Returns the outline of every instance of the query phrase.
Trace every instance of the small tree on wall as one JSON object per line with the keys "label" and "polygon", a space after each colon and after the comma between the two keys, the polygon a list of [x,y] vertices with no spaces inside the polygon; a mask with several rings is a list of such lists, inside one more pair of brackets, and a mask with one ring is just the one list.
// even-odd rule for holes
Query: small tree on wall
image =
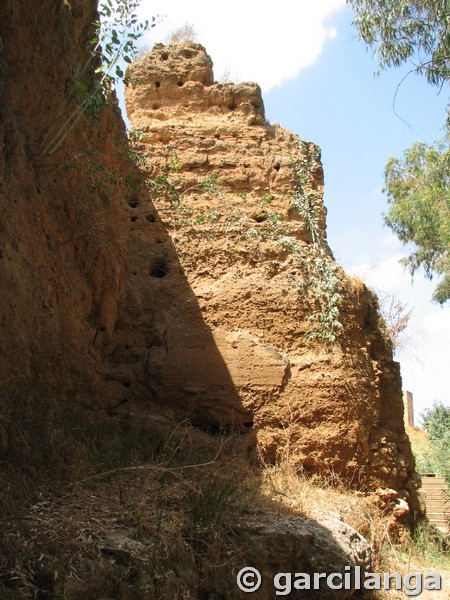
{"label": "small tree on wall", "polygon": [[171,32],[167,38],[167,44],[179,44],[189,42],[195,42],[197,39],[197,33],[193,24],[187,22],[182,25]]}

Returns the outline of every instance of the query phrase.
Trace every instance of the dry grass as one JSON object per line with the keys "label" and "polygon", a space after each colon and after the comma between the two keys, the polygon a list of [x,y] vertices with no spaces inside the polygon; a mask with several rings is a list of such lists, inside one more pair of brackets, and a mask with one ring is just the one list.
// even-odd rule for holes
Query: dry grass
{"label": "dry grass", "polygon": [[[331,473],[324,475],[311,475],[299,472],[287,462],[273,466],[267,466],[262,473],[261,484],[261,491],[264,496],[278,503],[283,510],[290,513],[295,512],[312,519],[317,518],[318,514],[332,512],[371,542],[372,549],[377,553],[384,544],[384,540],[376,539],[375,532],[383,532],[388,531],[391,524],[392,518],[385,514],[374,502],[374,498],[357,491],[353,491],[348,488],[337,474]],[[385,533],[381,533],[382,538],[386,537]],[[378,562],[378,554],[374,558]]]}
{"label": "dry grass", "polygon": [[[389,572],[405,575],[411,572],[442,572],[443,581],[447,581],[450,569],[450,541],[425,522],[421,523],[412,535],[407,529],[398,530],[394,525],[391,513],[383,509],[376,495],[369,495],[348,489],[338,475],[332,473],[324,476],[312,476],[294,469],[289,463],[289,460],[274,466],[267,466],[262,473],[260,488],[263,496],[279,505],[281,510],[290,514],[294,512],[313,519],[321,513],[333,513],[367,539],[372,547],[373,571],[380,573]],[[381,591],[369,597],[381,599],[396,598],[405,598],[405,593],[392,591],[386,592]],[[449,597],[449,590],[446,586],[441,595],[425,596],[436,600]]]}
{"label": "dry grass", "polygon": [[406,535],[400,543],[392,537],[392,520],[371,498],[347,489],[338,476],[314,477],[294,470],[287,457],[275,466],[252,467],[237,451],[234,437],[210,436],[182,423],[173,428],[157,432],[125,422],[93,421],[92,416],[64,407],[63,411],[30,397],[27,401],[2,411],[2,422],[8,445],[3,455],[0,530],[0,597],[10,600],[35,599],[96,600],[107,597],[117,600],[140,600],[146,598],[214,597],[214,591],[229,584],[230,573],[244,550],[239,528],[254,519],[264,522],[279,515],[297,515],[315,519],[318,512],[333,512],[372,543],[375,570],[406,573],[411,564],[420,564],[421,571],[432,570],[431,548],[440,550],[425,529],[416,541]]}
{"label": "dry grass", "polygon": [[[3,510],[0,516],[0,598],[31,599],[97,600],[104,597],[126,600],[169,597],[199,597],[213,574],[240,553],[233,527],[249,503],[242,482],[244,475],[235,463],[225,439],[200,433],[184,423],[169,430],[155,432],[147,428],[110,420],[93,422],[90,416],[68,410],[67,406],[62,410],[31,398],[17,410],[13,406],[3,412],[9,441],[1,476],[0,498]],[[40,436],[36,436],[36,422],[41,422]],[[18,442],[11,443],[13,432]]]}

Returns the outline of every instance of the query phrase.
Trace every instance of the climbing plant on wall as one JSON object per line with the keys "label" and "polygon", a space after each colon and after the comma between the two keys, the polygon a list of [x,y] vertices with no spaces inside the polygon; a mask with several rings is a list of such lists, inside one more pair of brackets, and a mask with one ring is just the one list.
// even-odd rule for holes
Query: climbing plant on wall
{"label": "climbing plant on wall", "polygon": [[[148,29],[156,25],[156,16],[150,21],[139,21],[136,11],[142,0],[104,0],[99,5],[98,14],[100,18],[92,23],[93,34],[88,43],[88,57],[85,63],[79,66],[75,73],[73,86],[61,106],[55,119],[44,137],[39,149],[40,156],[50,156],[56,153],[84,114],[97,117],[102,109],[107,104],[110,93],[117,85],[119,81],[127,82],[124,70],[126,64],[131,63],[138,51],[137,42]],[[68,105],[75,99],[75,107],[68,111]]]}
{"label": "climbing plant on wall", "polygon": [[331,344],[335,343],[342,326],[339,320],[339,305],[341,298],[338,288],[338,266],[330,255],[321,221],[323,208],[320,195],[315,188],[313,180],[313,170],[320,159],[318,147],[311,148],[305,143],[300,141],[298,157],[292,163],[294,183],[292,203],[307,226],[311,234],[312,243],[302,254],[309,278],[308,287],[312,290],[319,308],[309,316],[310,330],[307,335],[310,339],[319,338]]}

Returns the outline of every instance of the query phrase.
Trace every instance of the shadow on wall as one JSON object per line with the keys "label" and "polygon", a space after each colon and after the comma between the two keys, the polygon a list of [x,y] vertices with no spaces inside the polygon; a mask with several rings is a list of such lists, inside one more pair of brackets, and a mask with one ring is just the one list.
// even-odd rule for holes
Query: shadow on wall
{"label": "shadow on wall", "polygon": [[112,343],[105,349],[108,357],[108,369],[105,393],[111,398],[110,410],[126,410],[144,415],[153,409],[160,410],[171,409],[178,418],[187,418],[195,425],[211,430],[217,430],[223,427],[231,428],[244,432],[253,429],[253,415],[243,406],[226,364],[218,348],[210,328],[205,322],[198,301],[189,284],[168,231],[146,191],[129,200],[130,217],[126,224],[129,229],[126,246],[128,257],[126,296],[117,321]]}

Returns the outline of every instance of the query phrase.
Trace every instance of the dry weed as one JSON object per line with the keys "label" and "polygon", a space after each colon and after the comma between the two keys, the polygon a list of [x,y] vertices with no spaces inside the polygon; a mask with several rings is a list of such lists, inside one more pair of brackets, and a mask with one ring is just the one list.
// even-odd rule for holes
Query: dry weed
{"label": "dry weed", "polygon": [[[295,468],[287,460],[275,465],[266,465],[261,474],[261,492],[268,502],[277,504],[280,511],[297,514],[314,519],[321,513],[333,513],[367,539],[372,549],[372,567],[374,572],[383,573],[397,573],[403,576],[412,572],[427,573],[442,569],[444,583],[450,569],[449,540],[445,541],[436,531],[425,522],[418,526],[413,534],[404,530],[401,538],[395,538],[392,534],[392,515],[380,503],[375,494],[367,494],[349,489],[336,473],[312,476]],[[363,597],[382,600],[390,598],[405,598],[404,592],[391,590],[374,592]],[[448,589],[440,595],[432,599],[448,598]]]}

